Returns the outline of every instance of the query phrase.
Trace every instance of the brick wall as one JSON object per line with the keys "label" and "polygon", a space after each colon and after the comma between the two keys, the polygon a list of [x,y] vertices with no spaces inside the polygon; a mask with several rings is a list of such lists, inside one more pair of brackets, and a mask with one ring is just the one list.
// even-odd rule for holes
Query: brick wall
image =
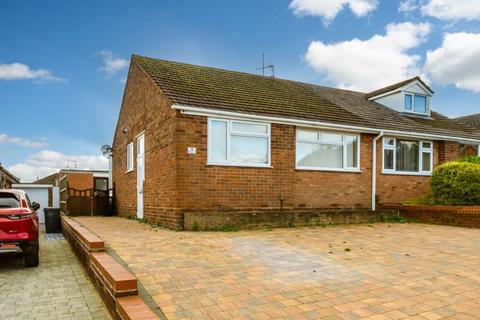
{"label": "brick wall", "polygon": [[[170,109],[171,102],[159,91],[151,79],[147,78],[134,62],[130,68],[129,77],[126,85],[119,118],[114,138],[113,149],[113,181],[115,185],[117,214],[125,216],[134,216],[136,212],[136,187],[137,183],[136,170],[137,166],[136,159],[137,148],[136,143],[137,136],[143,132],[145,133],[145,172],[144,195],[144,217],[150,220],[157,221],[168,227],[176,227],[184,218],[177,213],[175,170],[175,118],[176,112]],[[126,173],[126,152],[127,146],[130,142],[134,142],[134,170]],[[126,134],[122,131],[127,128]]]}
{"label": "brick wall", "polygon": [[90,189],[93,188],[93,174],[91,173],[86,173],[80,172],[78,173],[66,173],[67,177],[68,186],[75,189],[80,190]]}
{"label": "brick wall", "polygon": [[463,227],[480,228],[480,207],[476,206],[441,206],[419,205],[414,206],[412,205],[382,205],[379,209],[388,215],[394,214],[415,222],[459,226]]}
{"label": "brick wall", "polygon": [[[361,140],[361,173],[346,173],[319,171],[295,170],[295,127],[290,125],[272,124],[271,129],[271,160],[272,168],[253,168],[206,165],[207,161],[207,117],[179,115],[178,120],[177,133],[178,175],[178,200],[184,209],[193,210],[213,210],[217,211],[262,208],[307,208],[370,207],[371,173],[371,135],[362,135]],[[187,155],[187,147],[197,147],[197,155]]]}

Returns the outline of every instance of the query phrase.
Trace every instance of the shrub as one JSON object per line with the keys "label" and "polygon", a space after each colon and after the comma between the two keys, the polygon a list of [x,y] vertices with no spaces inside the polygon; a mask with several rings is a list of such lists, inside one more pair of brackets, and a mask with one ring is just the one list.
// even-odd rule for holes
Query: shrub
{"label": "shrub", "polygon": [[[477,160],[472,161],[457,161],[445,163],[434,170],[431,180],[431,194],[434,204],[451,205],[480,205],[480,163],[476,163]],[[473,158],[478,158],[476,157],[468,157],[468,159]]]}
{"label": "shrub", "polygon": [[480,157],[478,156],[466,156],[468,157],[464,157],[458,160],[459,162],[463,162],[472,163],[480,164]]}

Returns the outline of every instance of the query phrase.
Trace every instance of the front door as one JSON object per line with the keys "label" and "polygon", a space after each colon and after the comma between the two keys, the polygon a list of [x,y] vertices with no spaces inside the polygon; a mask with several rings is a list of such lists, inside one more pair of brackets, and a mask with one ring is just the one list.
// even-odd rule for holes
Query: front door
{"label": "front door", "polygon": [[144,199],[143,194],[145,170],[145,149],[144,136],[142,133],[137,139],[137,219],[143,219],[144,213]]}

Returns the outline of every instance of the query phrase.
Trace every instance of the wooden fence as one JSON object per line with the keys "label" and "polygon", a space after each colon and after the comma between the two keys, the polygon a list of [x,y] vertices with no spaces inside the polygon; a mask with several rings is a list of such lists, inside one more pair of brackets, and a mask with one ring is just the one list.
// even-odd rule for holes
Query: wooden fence
{"label": "wooden fence", "polygon": [[66,189],[61,194],[61,210],[71,216],[82,216],[109,215],[113,215],[114,210],[113,205],[114,193],[114,189],[103,190],[93,189],[95,188],[79,190],[72,188],[67,185]]}

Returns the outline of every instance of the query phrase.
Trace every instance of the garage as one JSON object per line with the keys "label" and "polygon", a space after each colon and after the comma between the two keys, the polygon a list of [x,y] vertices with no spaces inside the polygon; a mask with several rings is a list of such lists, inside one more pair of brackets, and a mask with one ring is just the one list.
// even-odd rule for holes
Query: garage
{"label": "garage", "polygon": [[43,209],[46,207],[59,207],[59,192],[58,187],[53,187],[53,185],[47,184],[13,184],[11,188],[16,189],[24,190],[27,194],[31,202],[36,202],[40,205],[40,209],[37,211],[40,223],[43,224],[45,223],[45,218]]}

